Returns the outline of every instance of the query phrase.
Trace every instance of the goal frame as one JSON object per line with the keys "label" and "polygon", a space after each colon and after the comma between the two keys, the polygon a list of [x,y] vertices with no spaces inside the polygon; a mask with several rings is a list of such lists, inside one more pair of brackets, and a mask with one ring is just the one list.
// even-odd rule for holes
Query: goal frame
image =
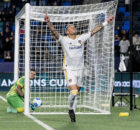
{"label": "goal frame", "polygon": [[[16,16],[15,19],[15,51],[14,58],[15,56],[14,67],[14,80],[16,81],[18,78],[19,77],[18,72],[20,70],[16,69],[19,68],[19,63],[18,65],[19,57],[19,37],[20,39],[19,34],[19,19],[25,18],[25,69],[26,67],[25,72],[25,94],[24,98],[25,96],[24,103],[24,111],[25,109],[24,113],[25,115],[29,115],[30,114],[29,101],[30,96],[29,98],[30,87],[29,89],[30,83],[29,77],[30,69],[30,7],[31,7],[29,3],[28,2]],[[77,112],[77,114],[110,114],[110,112],[96,113],[89,113]],[[58,114],[58,112],[49,113],[45,112],[40,112],[42,113],[36,112],[32,112],[32,114]],[[59,112],[59,114],[65,114],[67,113]],[[81,13],[81,15],[85,16],[85,13]],[[60,16],[60,14],[56,14],[56,16]],[[67,14],[70,15],[77,15],[75,14]],[[106,12],[106,10],[103,10],[103,12]],[[112,83],[111,81],[110,83]]]}
{"label": "goal frame", "polygon": [[20,39],[19,34],[19,19],[23,17],[25,17],[25,69],[26,67],[25,72],[25,94],[24,98],[25,96],[24,103],[24,113],[25,115],[29,115],[29,88],[30,84],[29,81],[30,65],[30,5],[31,4],[27,3],[18,14],[17,16],[16,14],[15,21],[15,53],[14,55],[15,59],[14,64],[14,80],[15,82],[18,78],[18,71],[20,70],[16,69],[20,67],[18,66],[19,54],[19,37]]}

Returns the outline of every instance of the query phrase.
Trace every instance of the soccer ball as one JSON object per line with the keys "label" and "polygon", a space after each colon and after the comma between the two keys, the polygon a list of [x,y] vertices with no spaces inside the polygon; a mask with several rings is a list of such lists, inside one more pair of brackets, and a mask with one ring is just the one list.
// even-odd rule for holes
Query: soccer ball
{"label": "soccer ball", "polygon": [[40,107],[42,104],[42,102],[40,98],[34,98],[33,103],[35,107]]}

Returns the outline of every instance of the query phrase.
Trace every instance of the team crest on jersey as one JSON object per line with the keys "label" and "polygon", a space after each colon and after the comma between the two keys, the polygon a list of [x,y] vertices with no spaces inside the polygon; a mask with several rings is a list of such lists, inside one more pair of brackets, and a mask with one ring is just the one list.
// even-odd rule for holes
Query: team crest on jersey
{"label": "team crest on jersey", "polygon": [[69,79],[70,84],[72,81],[72,79]]}
{"label": "team crest on jersey", "polygon": [[83,42],[80,40],[77,41],[81,44]]}

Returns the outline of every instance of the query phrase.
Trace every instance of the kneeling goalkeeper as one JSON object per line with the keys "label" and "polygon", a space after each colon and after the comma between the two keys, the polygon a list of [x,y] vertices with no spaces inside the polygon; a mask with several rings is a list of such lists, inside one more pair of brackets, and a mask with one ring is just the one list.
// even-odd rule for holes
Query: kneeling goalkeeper
{"label": "kneeling goalkeeper", "polygon": [[[25,77],[23,76],[17,80],[11,88],[9,92],[7,94],[7,101],[10,105],[11,106],[7,108],[7,112],[11,112],[15,113],[20,112],[18,113],[23,112],[24,112],[24,88],[25,84],[24,86]],[[30,79],[32,80],[35,76],[36,73],[35,70],[31,69],[30,72]]]}

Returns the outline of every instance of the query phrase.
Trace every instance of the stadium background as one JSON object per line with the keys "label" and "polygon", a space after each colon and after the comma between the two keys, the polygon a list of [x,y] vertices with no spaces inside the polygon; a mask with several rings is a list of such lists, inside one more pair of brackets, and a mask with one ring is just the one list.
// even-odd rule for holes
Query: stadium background
{"label": "stadium background", "polygon": [[[4,1],[0,1],[0,52],[0,83],[0,90],[6,91],[11,87],[6,85],[4,87],[3,82],[5,75],[7,80],[9,79],[12,80],[12,75],[14,71],[14,38],[15,24],[14,19],[15,21],[15,16],[20,10],[27,2],[31,4],[31,5],[48,6],[63,6],[61,5],[68,6],[75,5],[88,4],[102,2],[106,2],[110,0],[16,0],[18,1],[12,0],[2,0]],[[118,5],[118,7],[115,22],[115,32],[114,36],[115,42],[114,40],[115,51],[114,49],[115,57],[115,66],[114,66],[116,74],[116,80],[119,72],[120,55],[124,53],[125,59],[125,63],[127,68],[126,73],[129,73],[130,69],[130,48],[129,44],[130,44],[129,38],[130,22],[129,0],[119,0]],[[140,17],[140,8],[139,10],[140,1],[138,0],[133,0],[133,39],[138,39],[137,43],[133,43],[133,72],[137,75],[139,75],[140,69],[139,67],[140,63],[140,48],[139,50],[140,42],[140,27],[139,23]],[[139,76],[136,77],[136,80],[134,76],[135,84],[137,84],[137,89],[136,93],[139,93],[138,89],[140,88],[140,83],[139,85],[140,79],[138,78]],[[24,39],[24,29],[21,28],[20,33],[20,43],[22,43]],[[122,85],[122,87],[128,88],[127,89],[128,92],[129,90],[129,86],[131,85]],[[115,87],[117,92],[118,91],[116,87],[120,90],[121,85]],[[50,51],[48,47],[48,54],[51,55],[51,49]],[[126,43],[126,46],[122,45],[122,42]],[[118,79],[121,83],[122,78]],[[124,36],[126,40],[122,40]],[[125,79],[125,73],[124,75],[123,73],[124,77]]]}
{"label": "stadium background", "polygon": [[[15,0],[1,0],[0,3],[0,95],[4,97],[12,84],[13,84],[14,61],[14,38],[15,24],[14,19],[15,21],[15,16],[26,3],[30,3],[31,5],[50,6],[68,6],[85,4],[89,4],[101,2],[106,2],[111,0]],[[127,93],[129,92],[130,82],[129,76],[130,66],[129,67],[130,61],[130,50],[129,46],[127,47],[123,47],[125,48],[125,52],[121,52],[121,47],[123,48],[120,44],[121,40],[124,41],[129,40],[130,21],[129,0],[118,0],[118,7],[115,22],[115,32],[114,36],[115,40],[114,42],[115,50],[114,49],[115,57],[115,67],[114,65],[115,71],[114,93],[120,92],[123,93]],[[139,50],[140,42],[140,23],[139,25],[140,17],[140,1],[138,0],[133,0],[133,39],[138,39],[137,45],[133,43],[133,73],[134,71],[133,80],[134,94],[140,94],[140,58],[140,48]],[[132,120],[133,121],[137,120],[136,122],[133,122],[135,126],[139,125],[137,121],[140,120],[138,116],[139,111],[134,112],[134,114],[132,111],[132,116],[126,119],[119,119],[118,116],[118,112],[123,111],[129,111],[129,108],[112,108],[112,112],[114,115],[111,119],[108,117],[100,117],[98,118],[95,126],[98,128],[99,122],[102,122],[102,118],[104,120],[112,120],[112,124],[116,123],[114,118],[117,117],[117,124],[118,126],[114,128],[120,130],[125,128],[123,125],[126,123],[127,127],[126,128],[129,127],[133,129],[137,129],[136,127],[131,127],[131,123],[127,123]],[[119,71],[120,55],[124,53],[125,59],[125,63],[127,68],[126,72],[120,73]],[[4,110],[5,112],[6,107],[6,103],[0,101],[0,112],[1,117],[4,117],[11,118],[7,115],[2,114]],[[0,128],[10,129],[8,126],[4,125],[3,118],[0,118],[0,123],[3,123]],[[22,42],[24,38],[23,31],[21,28],[20,33],[20,42]],[[96,115],[94,118],[93,117],[89,117],[87,121],[89,121],[88,124],[90,125],[92,119],[90,118],[96,119]],[[111,130],[115,127],[109,127],[105,124],[105,129],[111,129]],[[52,119],[56,117],[50,117],[50,116],[46,118],[45,122],[47,122],[47,120]],[[72,126],[73,130],[74,129],[80,129],[80,127],[78,128],[76,126]],[[136,103],[137,107],[139,105],[138,98]],[[57,82],[53,79],[51,80],[53,80],[52,85]],[[61,116],[60,119],[65,120],[65,117]],[[122,40],[123,38],[124,36],[127,40]],[[63,82],[62,86],[65,86],[65,82]],[[83,119],[81,119],[81,127],[82,125]],[[88,127],[83,129],[90,129],[92,128]],[[103,128],[102,124],[99,129]],[[18,114],[18,118],[21,119],[21,116],[20,118]],[[43,82],[42,85],[46,85]],[[23,119],[24,122],[27,119]],[[51,120],[49,123],[52,124]],[[24,124],[25,129],[29,129],[27,128],[26,128]],[[11,114],[10,117],[13,118]],[[12,123],[8,124],[12,125]],[[61,129],[62,125],[61,127],[58,129]],[[124,123],[121,122],[124,121]],[[37,81],[36,84],[37,86]],[[45,117],[40,117],[43,118]],[[59,126],[57,123],[56,124]],[[67,128],[70,126],[66,127]],[[37,128],[40,129],[42,128]]]}

